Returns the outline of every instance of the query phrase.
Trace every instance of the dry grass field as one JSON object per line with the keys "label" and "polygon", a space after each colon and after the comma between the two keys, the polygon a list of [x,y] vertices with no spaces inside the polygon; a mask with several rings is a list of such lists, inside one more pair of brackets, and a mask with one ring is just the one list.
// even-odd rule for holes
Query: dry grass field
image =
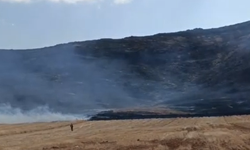
{"label": "dry grass field", "polygon": [[70,131],[70,122],[33,123],[27,124],[16,124],[12,125],[0,124],[0,150],[210,150],[245,150],[250,149],[250,116],[244,116],[218,117],[188,118],[164,119],[129,120],[119,121],[74,121],[74,132]]}

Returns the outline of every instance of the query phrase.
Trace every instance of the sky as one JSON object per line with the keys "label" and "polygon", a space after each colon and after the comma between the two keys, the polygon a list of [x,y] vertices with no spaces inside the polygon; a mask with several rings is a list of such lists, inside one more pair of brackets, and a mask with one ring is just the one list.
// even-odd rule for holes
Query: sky
{"label": "sky", "polygon": [[37,48],[76,41],[81,41],[105,38],[121,38],[129,36],[140,36],[151,35],[161,33],[173,32],[196,28],[212,28],[244,22],[250,20],[250,1],[248,0],[0,0],[0,49],[24,49]]}

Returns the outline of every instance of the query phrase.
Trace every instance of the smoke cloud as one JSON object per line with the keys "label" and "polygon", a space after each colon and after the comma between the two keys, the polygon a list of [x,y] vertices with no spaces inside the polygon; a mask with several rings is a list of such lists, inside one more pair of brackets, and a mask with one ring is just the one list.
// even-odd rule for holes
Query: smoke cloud
{"label": "smoke cloud", "polygon": [[11,123],[15,122],[40,121],[65,120],[77,118],[85,118],[88,116],[100,111],[115,108],[122,108],[139,105],[141,103],[130,96],[127,91],[123,89],[122,83],[118,81],[124,81],[120,68],[125,68],[123,61],[106,59],[88,59],[87,55],[80,55],[74,52],[74,44],[66,44],[53,47],[35,50],[18,50],[20,51],[4,50],[0,51],[0,96],[1,94],[0,103],[1,107],[0,111],[1,115],[0,123]]}
{"label": "smoke cloud", "polygon": [[[142,38],[127,38],[122,41],[105,39],[96,41],[86,42],[77,42],[39,49],[14,51],[10,50],[0,51],[0,97],[1,110],[4,114],[2,122],[12,122],[11,118],[15,116],[8,115],[14,112],[16,116],[20,116],[19,122],[41,120],[45,121],[57,119],[62,119],[85,118],[103,110],[122,108],[126,108],[180,105],[184,106],[211,109],[215,107],[218,102],[222,103],[217,111],[226,111],[233,106],[227,107],[228,104],[232,104],[239,110],[250,105],[247,101],[249,96],[249,55],[249,51],[245,50],[237,51],[231,45],[219,44],[211,44],[207,45],[206,40],[199,39],[179,38],[174,41],[170,36],[171,44],[164,42],[160,39],[154,41],[148,42]],[[234,39],[229,39],[235,42],[240,42]],[[167,37],[163,41],[168,41]],[[212,40],[217,38],[207,38]],[[248,46],[243,44],[243,47]]]}
{"label": "smoke cloud", "polygon": [[84,119],[82,120],[88,119],[88,117],[66,114],[59,113],[57,112],[53,112],[49,111],[49,108],[45,106],[40,106],[29,111],[24,113],[21,109],[17,108],[13,108],[9,105],[5,104],[1,104],[0,107],[0,117],[1,123],[12,123],[10,124],[29,122],[42,122],[61,121],[67,121],[71,120]]}

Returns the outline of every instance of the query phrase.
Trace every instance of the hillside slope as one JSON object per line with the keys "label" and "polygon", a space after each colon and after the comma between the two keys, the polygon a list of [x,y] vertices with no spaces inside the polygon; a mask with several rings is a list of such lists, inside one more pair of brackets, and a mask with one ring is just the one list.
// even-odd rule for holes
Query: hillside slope
{"label": "hillside slope", "polygon": [[0,93],[3,98],[0,100],[0,104],[9,104],[11,107],[20,109],[21,112],[29,111],[40,106],[48,106],[50,112],[59,112],[65,114],[93,114],[96,110],[119,108],[163,106],[184,111],[213,114],[221,111],[225,112],[232,111],[235,113],[247,113],[249,108],[250,62],[250,22],[245,22],[240,24],[214,29],[197,29],[173,33],[164,33],[143,37],[129,37],[122,39],[103,39],[90,41],[69,43],[33,50],[24,50],[0,51]]}

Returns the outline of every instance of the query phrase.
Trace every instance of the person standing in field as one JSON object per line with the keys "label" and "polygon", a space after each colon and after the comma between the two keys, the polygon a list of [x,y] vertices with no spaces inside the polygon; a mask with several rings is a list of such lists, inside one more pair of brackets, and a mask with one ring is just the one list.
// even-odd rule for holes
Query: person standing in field
{"label": "person standing in field", "polygon": [[73,130],[73,124],[71,122],[70,126],[72,132]]}

